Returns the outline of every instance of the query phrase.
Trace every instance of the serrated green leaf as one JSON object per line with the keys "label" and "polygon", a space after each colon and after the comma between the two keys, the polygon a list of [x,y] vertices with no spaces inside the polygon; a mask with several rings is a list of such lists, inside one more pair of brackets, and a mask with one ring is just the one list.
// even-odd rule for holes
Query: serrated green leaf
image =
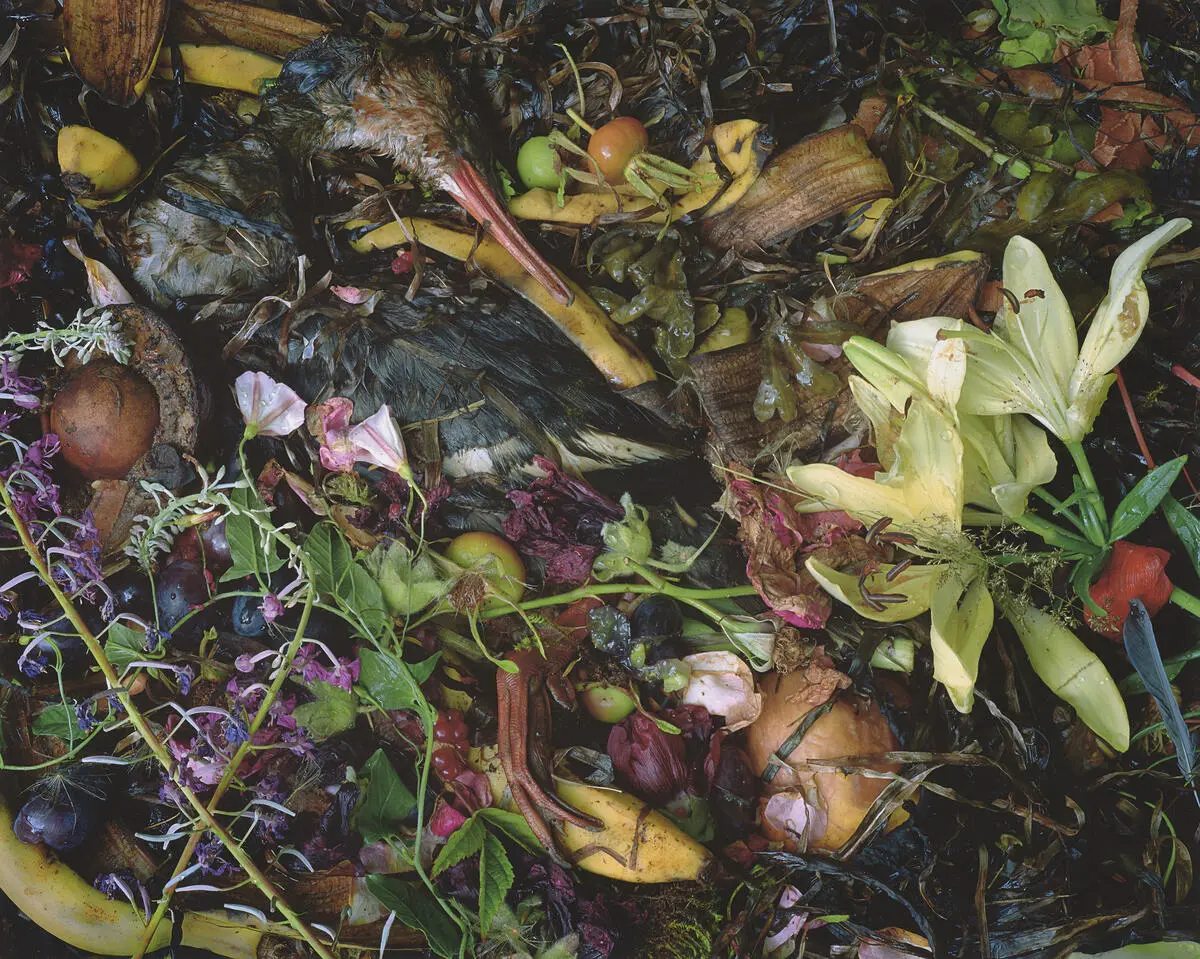
{"label": "serrated green leaf", "polygon": [[146,659],[147,653],[145,646],[145,633],[133,629],[118,621],[114,621],[108,627],[105,634],[104,650],[107,657],[119,674],[132,662]]}
{"label": "serrated green leaf", "polygon": [[304,728],[315,741],[322,741],[350,729],[357,718],[358,696],[352,692],[323,681],[317,681],[309,688],[315,697],[314,701],[303,704],[294,710],[293,716],[299,726]]}
{"label": "serrated green leaf", "polygon": [[363,797],[356,814],[357,826],[365,842],[370,843],[400,835],[404,822],[416,807],[416,799],[397,773],[382,749],[378,750],[365,762],[359,772],[360,778],[365,778],[367,782]]}
{"label": "serrated green leaf", "polygon": [[497,913],[514,881],[514,872],[502,842],[494,834],[487,832],[480,854],[480,886],[479,907],[480,927],[486,936]]}
{"label": "serrated green leaf", "polygon": [[1123,499],[1114,512],[1111,526],[1110,543],[1127,537],[1143,524],[1165,498],[1186,462],[1186,456],[1181,456],[1161,465],[1143,477]]}
{"label": "serrated green leaf", "polygon": [[475,817],[485,821],[503,833],[511,839],[531,851],[540,854],[545,851],[525,819],[522,815],[495,807],[487,807],[475,812]]}
{"label": "serrated green leaf", "polygon": [[1196,573],[1200,576],[1200,519],[1193,512],[1168,494],[1162,501],[1163,512],[1169,524],[1185,548],[1189,559]]}
{"label": "serrated green leaf", "polygon": [[426,937],[430,950],[443,959],[453,959],[458,955],[462,932],[426,887],[419,882],[403,881],[387,876],[371,875],[366,878],[367,889],[387,909],[396,913],[397,919],[405,926],[421,931]]}
{"label": "serrated green leaf", "polygon": [[367,638],[376,638],[386,630],[389,620],[379,585],[367,570],[355,560],[351,546],[337,527],[328,522],[317,525],[305,541],[303,550],[309,561],[317,591],[343,608],[360,622]]}
{"label": "serrated green leaf", "polygon": [[331,523],[323,522],[315,526],[303,544],[303,551],[309,560],[315,588],[324,596],[331,597],[337,594],[339,585],[353,560],[351,548],[339,530]]}
{"label": "serrated green leaf", "polygon": [[435,661],[428,668],[431,673],[438,656],[431,657],[413,668],[395,656],[387,653],[363,649],[359,653],[360,665],[359,683],[381,708],[389,710],[412,709],[424,702],[424,697],[419,688],[420,683],[415,674],[417,669],[424,671],[430,661]]}
{"label": "serrated green leaf", "polygon": [[432,874],[435,878],[447,869],[480,852],[488,833],[482,821],[473,815],[453,832],[434,863]]}

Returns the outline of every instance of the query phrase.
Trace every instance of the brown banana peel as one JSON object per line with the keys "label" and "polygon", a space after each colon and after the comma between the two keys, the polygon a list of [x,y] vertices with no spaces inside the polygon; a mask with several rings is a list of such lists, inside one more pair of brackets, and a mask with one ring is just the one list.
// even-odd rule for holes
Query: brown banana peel
{"label": "brown banana peel", "polygon": [[108,101],[126,107],[140,99],[148,84],[158,58],[167,23],[168,0],[63,0],[63,32],[65,46],[73,67],[82,79],[94,88]]}
{"label": "brown banana peel", "polygon": [[705,238],[713,244],[748,254],[826,219],[867,202],[893,195],[893,189],[885,164],[872,154],[861,128],[849,123],[810,136],[773,157],[743,196],[720,215],[705,219]]}
{"label": "brown banana peel", "polygon": [[223,0],[183,0],[173,6],[168,25],[168,33],[172,40],[206,44],[226,44],[245,48],[280,58],[329,32],[331,28],[323,24],[264,7]]}
{"label": "brown banana peel", "polygon": [[495,240],[486,235],[477,240],[477,233],[418,218],[403,218],[402,222],[393,222],[369,232],[350,243],[357,252],[368,252],[408,243],[412,237],[421,245],[462,262],[470,262],[487,275],[508,287],[543,312],[581,349],[615,388],[627,389],[656,379],[651,363],[621,333],[601,307],[576,283],[565,281],[575,296],[570,306],[560,304]]}
{"label": "brown banana peel", "polygon": [[[0,889],[21,911],[43,929],[67,943],[91,954],[129,956],[139,948],[145,927],[141,915],[124,901],[111,901],[41,844],[28,845],[17,839],[13,831],[13,817],[4,796],[0,794]],[[206,950],[229,959],[256,959],[260,942],[267,935],[294,936],[289,927],[260,922],[249,917],[233,919],[221,912],[185,913],[181,924],[182,945]],[[171,945],[172,923],[162,921],[149,942],[148,952]]]}
{"label": "brown banana peel", "polygon": [[[763,137],[764,125],[753,120],[743,119],[720,124],[713,130],[713,143],[720,163],[732,178],[728,183],[715,182],[712,186],[699,191],[690,191],[677,197],[668,210],[653,210],[653,202],[625,185],[612,189],[568,195],[560,207],[555,191],[535,188],[511,199],[508,205],[511,213],[518,219],[586,226],[599,222],[601,218],[621,215],[646,214],[635,218],[642,222],[659,223],[675,220],[706,207],[704,217],[715,216],[732,206],[750,189],[766,161],[768,154]],[[718,169],[708,149],[690,170],[699,176],[714,176]]]}
{"label": "brown banana peel", "polygon": [[[250,49],[228,45],[212,45],[181,43],[175,47],[182,62],[184,78],[186,82],[259,94],[265,82],[276,79],[282,68],[282,61]],[[165,50],[159,64],[159,75],[169,76],[173,63],[171,50]]]}

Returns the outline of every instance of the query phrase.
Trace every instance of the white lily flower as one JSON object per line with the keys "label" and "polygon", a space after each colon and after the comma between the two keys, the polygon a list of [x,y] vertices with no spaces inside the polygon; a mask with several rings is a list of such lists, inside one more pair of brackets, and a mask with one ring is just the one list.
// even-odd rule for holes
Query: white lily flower
{"label": "white lily flower", "polygon": [[1177,217],[1123,251],[1112,269],[1108,294],[1097,311],[1081,350],[1070,308],[1040,248],[1022,236],[1011,239],[1002,264],[1006,302],[990,334],[966,326],[957,334],[966,340],[969,351],[970,381],[960,400],[959,411],[986,416],[1023,413],[1038,420],[1066,444],[1077,444],[1087,435],[1113,381],[1112,370],[1130,351],[1144,328],[1150,303],[1141,274],[1157,250],[1190,227],[1190,221]]}

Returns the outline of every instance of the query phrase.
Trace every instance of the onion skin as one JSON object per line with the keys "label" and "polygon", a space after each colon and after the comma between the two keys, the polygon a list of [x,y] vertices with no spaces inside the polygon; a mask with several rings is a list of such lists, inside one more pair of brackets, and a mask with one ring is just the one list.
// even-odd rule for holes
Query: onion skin
{"label": "onion skin", "polygon": [[[808,849],[836,851],[852,836],[877,797],[887,785],[889,780],[844,773],[833,768],[819,772],[803,768],[804,761],[877,755],[899,749],[899,742],[875,702],[850,695],[837,701],[826,714],[814,722],[794,750],[786,758],[790,764],[779,769],[763,790],[766,797],[789,788],[804,787],[812,800],[825,811],[829,821],[823,835],[808,834]],[[759,685],[765,703],[759,719],[746,730],[746,750],[754,773],[761,776],[774,752],[786,743],[805,714],[828,700],[841,683],[830,684],[826,669],[813,676],[813,670],[801,669],[785,675],[767,674]],[[877,769],[898,772],[899,763],[878,763]],[[890,825],[898,825],[896,816]]]}
{"label": "onion skin", "polygon": [[76,373],[55,396],[50,412],[50,430],[58,435],[64,459],[88,480],[122,478],[150,448],[160,418],[158,398],[154,388],[141,374],[132,369],[110,361],[99,361],[88,364]]}

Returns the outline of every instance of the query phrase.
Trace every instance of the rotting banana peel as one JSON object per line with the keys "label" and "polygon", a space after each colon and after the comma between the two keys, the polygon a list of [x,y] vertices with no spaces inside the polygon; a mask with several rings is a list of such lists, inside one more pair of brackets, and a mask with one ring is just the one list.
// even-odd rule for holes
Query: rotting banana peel
{"label": "rotting banana peel", "polygon": [[[176,46],[182,63],[185,82],[236,90],[258,95],[266,81],[277,79],[282,67],[282,61],[250,49],[227,45],[212,45],[181,43]],[[171,49],[164,49],[159,62],[159,75],[169,76],[173,63]]]}
{"label": "rotting banana peel", "polygon": [[353,241],[351,245],[358,252],[368,252],[404,244],[415,238],[418,243],[461,262],[469,261],[489,276],[513,290],[549,317],[589,358],[615,388],[627,389],[655,379],[653,367],[632,343],[621,334],[605,312],[582,288],[568,280],[567,284],[575,296],[570,306],[558,303],[498,242],[486,235],[477,241],[475,232],[455,228],[424,219],[404,218],[402,223],[394,222],[378,228]]}
{"label": "rotting banana peel", "polygon": [[57,141],[57,156],[64,184],[73,194],[85,196],[107,196],[120,192],[135,182],[141,171],[138,161],[121,143],[87,126],[71,125],[61,128]]}
{"label": "rotting banana peel", "polygon": [[[726,185],[716,180],[712,186],[700,191],[690,191],[676,198],[669,211],[670,220],[674,220],[707,206],[704,217],[714,216],[736,203],[755,181],[769,154],[763,139],[764,125],[753,120],[743,119],[718,125],[713,132],[713,144],[721,164],[732,178]],[[604,216],[644,213],[653,206],[652,202],[629,187],[617,187],[609,190],[568,195],[560,207],[555,191],[535,188],[510,200],[508,205],[512,215],[518,219],[588,226]],[[707,148],[703,155],[690,169],[697,175],[712,175],[718,171]],[[638,218],[641,222],[664,223],[668,216],[667,211],[657,210]]]}
{"label": "rotting banana peel", "polygon": [[167,33],[174,41],[217,42],[232,44],[275,56],[283,57],[330,31],[329,26],[279,11],[251,4],[224,0],[183,0],[172,5]]}
{"label": "rotting banana peel", "polygon": [[[95,955],[128,956],[137,951],[145,928],[141,917],[125,901],[111,901],[50,852],[43,844],[23,844],[13,833],[13,818],[4,796],[0,794],[0,889],[21,911],[43,929],[72,946]],[[227,918],[221,913],[186,913],[182,922],[182,945],[207,950],[226,959],[255,959],[261,939],[268,934],[290,936],[288,928],[259,922],[249,917]],[[172,944],[172,923],[162,921],[147,947],[150,952]]]}
{"label": "rotting banana peel", "polygon": [[165,0],[64,0],[62,5],[63,37],[66,51],[77,74],[100,93],[102,97],[119,106],[127,106],[140,99],[148,85],[159,54],[166,26],[169,3]]}
{"label": "rotting banana peel", "polygon": [[563,823],[556,823],[555,833],[558,843],[573,864],[587,871],[611,878],[634,883],[662,883],[703,879],[712,862],[712,856],[704,846],[686,834],[665,816],[633,796],[618,790],[598,787],[555,777],[556,794],[577,810],[600,821],[603,828],[590,830]]}

